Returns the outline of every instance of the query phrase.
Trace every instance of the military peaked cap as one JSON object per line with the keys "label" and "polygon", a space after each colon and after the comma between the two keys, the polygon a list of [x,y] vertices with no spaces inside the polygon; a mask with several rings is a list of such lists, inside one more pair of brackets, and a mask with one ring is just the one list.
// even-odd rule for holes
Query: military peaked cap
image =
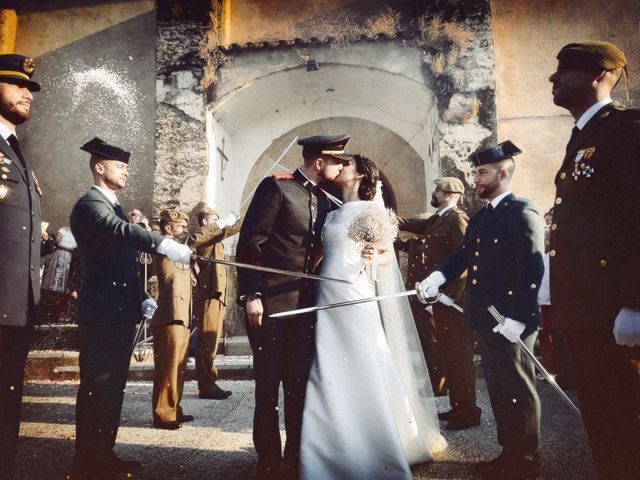
{"label": "military peaked cap", "polygon": [[36,92],[41,90],[41,85],[31,79],[35,69],[35,63],[33,58],[15,54],[4,54],[0,56],[0,81],[27,87],[31,92]]}
{"label": "military peaked cap", "polygon": [[441,177],[443,178],[436,179],[433,183],[446,192],[451,193],[464,193],[465,190],[462,181],[455,177]]}
{"label": "military peaked cap", "polygon": [[164,209],[160,214],[160,221],[178,222],[182,221],[187,223],[189,222],[189,218],[186,214],[175,209]]}
{"label": "military peaked cap", "polygon": [[96,137],[86,143],[81,148],[81,150],[85,151],[95,156],[111,160],[117,160],[125,163],[129,163],[130,153],[118,147],[114,146],[108,144],[98,137]]}
{"label": "military peaked cap", "polygon": [[569,67],[578,69],[595,70],[611,70],[623,67],[627,64],[627,60],[623,52],[612,43],[601,41],[589,41],[591,42],[573,43],[564,46],[557,55],[558,60]]}
{"label": "military peaked cap", "polygon": [[494,147],[476,153],[471,156],[471,160],[475,166],[493,163],[509,158],[510,158],[523,152],[514,144],[510,141],[506,141]]}
{"label": "military peaked cap", "polygon": [[351,138],[350,136],[342,134],[340,135],[320,135],[302,138],[298,142],[299,145],[303,146],[303,155],[308,154],[319,154],[332,156],[340,160],[348,160],[351,155],[344,155],[345,148]]}

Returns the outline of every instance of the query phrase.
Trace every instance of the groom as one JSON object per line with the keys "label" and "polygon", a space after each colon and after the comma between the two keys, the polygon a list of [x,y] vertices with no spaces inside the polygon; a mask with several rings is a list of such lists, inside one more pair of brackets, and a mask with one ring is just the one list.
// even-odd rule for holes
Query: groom
{"label": "groom", "polygon": [[[314,333],[315,315],[299,316],[292,319],[268,319],[272,313],[315,305],[315,284],[305,279],[244,269],[238,269],[238,303],[245,307],[248,338],[253,352],[255,382],[254,443],[258,456],[256,478],[262,480],[278,479],[283,477],[298,479],[300,435],[306,385],[314,349]],[[304,138],[297,142],[303,147],[304,164],[291,174],[277,174],[262,180],[247,211],[240,233],[236,257],[241,262],[311,274],[321,255],[320,233],[330,206],[327,196],[315,186],[322,181],[333,181],[339,174],[347,157],[341,156],[351,137],[344,135],[324,135]],[[284,388],[286,443],[283,464],[279,425],[278,398],[280,382]]]}

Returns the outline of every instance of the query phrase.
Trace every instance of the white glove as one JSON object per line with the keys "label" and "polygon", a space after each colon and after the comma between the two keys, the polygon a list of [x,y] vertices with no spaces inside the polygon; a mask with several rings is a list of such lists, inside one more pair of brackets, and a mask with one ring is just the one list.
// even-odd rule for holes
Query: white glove
{"label": "white glove", "polygon": [[217,224],[220,229],[223,229],[230,226],[234,225],[237,220],[238,220],[239,216],[232,211],[230,211],[224,215],[216,221]]}
{"label": "white glove", "polygon": [[142,304],[141,308],[143,316],[147,319],[151,319],[152,318],[154,313],[157,308],[157,304],[156,301],[152,298],[148,298],[143,301]]}
{"label": "white glove", "polygon": [[520,336],[526,328],[526,324],[512,319],[505,316],[505,323],[496,325],[497,326],[493,328],[493,332],[502,334],[505,338],[511,342],[516,343]]}
{"label": "white glove", "polygon": [[188,265],[191,263],[192,252],[191,248],[174,240],[166,237],[157,247],[157,252],[160,254],[165,255],[172,261]]}
{"label": "white glove", "polygon": [[421,282],[416,284],[417,295],[418,299],[421,303],[427,303],[427,298],[432,298],[437,296],[439,292],[439,287],[444,284],[446,280],[443,274],[439,271],[433,271],[427,278]]}
{"label": "white glove", "polygon": [[640,345],[640,311],[629,308],[623,307],[618,314],[615,320],[613,331],[614,336],[617,344],[621,345],[630,346],[630,347]]}

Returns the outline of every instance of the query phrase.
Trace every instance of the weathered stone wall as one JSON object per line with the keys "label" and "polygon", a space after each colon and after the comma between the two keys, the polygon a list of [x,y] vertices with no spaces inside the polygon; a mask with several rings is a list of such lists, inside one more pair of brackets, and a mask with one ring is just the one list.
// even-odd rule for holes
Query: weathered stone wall
{"label": "weathered stone wall", "polygon": [[154,176],[154,215],[166,208],[179,208],[191,214],[196,206],[204,200],[208,171],[207,143],[205,124],[204,95],[201,85],[203,70],[203,63],[199,56],[199,44],[206,24],[192,20],[183,21],[178,18],[168,18],[158,20],[156,51],[156,118],[155,151],[156,166]]}
{"label": "weathered stone wall", "polygon": [[68,223],[68,217],[74,202],[93,184],[88,165],[89,156],[78,148],[95,135],[132,152],[129,181],[126,189],[117,195],[126,208],[139,207],[149,214],[151,210],[154,161],[154,123],[155,101],[153,76],[155,71],[154,51],[156,32],[155,2],[147,0],[108,3],[98,0],[73,1],[51,0],[46,2],[24,0],[19,2],[16,9],[18,20],[16,52],[36,57],[36,69],[34,78],[42,84],[42,91],[34,94],[31,119],[19,128],[19,136],[43,188],[43,218],[50,223],[53,231]]}
{"label": "weathered stone wall", "polygon": [[[556,54],[565,44],[577,41],[602,40],[614,42],[627,54],[633,86],[632,104],[637,106],[640,101],[640,60],[637,53],[640,49],[640,3],[636,0],[491,0],[493,37],[495,47],[497,90],[498,136],[500,140],[511,139],[525,151],[517,159],[517,168],[513,183],[515,192],[533,199],[541,211],[552,207],[555,189],[553,183],[554,176],[562,161],[573,121],[567,111],[553,104],[548,77],[554,72],[557,65]],[[615,90],[614,100],[629,105],[620,86]]]}

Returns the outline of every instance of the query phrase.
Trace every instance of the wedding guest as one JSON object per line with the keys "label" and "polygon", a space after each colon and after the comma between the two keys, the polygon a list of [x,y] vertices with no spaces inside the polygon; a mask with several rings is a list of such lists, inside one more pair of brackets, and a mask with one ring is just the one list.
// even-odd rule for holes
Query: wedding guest
{"label": "wedding guest", "polygon": [[611,101],[611,92],[621,80],[626,88],[630,83],[626,74],[627,62],[623,51],[609,42],[584,42],[567,44],[559,51],[557,71],[549,77],[554,103],[570,112],[576,123],[566,148],[566,155],[555,180],[556,194],[550,244],[551,294],[555,326],[562,331],[569,357],[583,419],[599,480],[637,479],[640,471],[640,328],[640,279],[638,275],[640,226],[637,209],[640,204],[640,163],[637,158],[640,147],[640,110],[623,107]]}
{"label": "wedding guest", "polygon": [[15,128],[29,119],[33,93],[40,90],[40,85],[31,79],[35,69],[35,63],[32,58],[14,54],[0,55],[0,223],[2,230],[3,257],[0,269],[0,480],[13,478],[18,441],[23,388],[24,370],[33,335],[34,325],[39,324],[40,282],[41,197],[42,192],[28,160],[22,151]]}
{"label": "wedding guest", "polygon": [[[245,269],[238,269],[238,301],[245,309],[248,335],[253,354],[255,381],[255,408],[253,438],[258,457],[256,472],[258,479],[279,479],[281,475],[282,454],[279,422],[278,393],[281,382],[284,390],[286,442],[284,457],[286,472],[292,479],[298,477],[301,426],[305,391],[314,348],[314,315],[293,319],[268,319],[269,314],[315,304],[315,284],[302,279]],[[305,273],[312,273],[320,246],[320,233],[330,206],[327,197],[315,185],[322,181],[333,181],[342,170],[345,157],[340,156],[351,137],[344,135],[328,135],[303,138],[298,142],[302,147],[303,164],[291,174],[278,174],[262,180],[248,209],[241,228],[236,257],[241,262]]]}
{"label": "wedding guest", "polygon": [[55,235],[55,250],[52,255],[44,274],[42,282],[42,293],[43,315],[48,323],[56,322],[65,317],[68,311],[69,291],[69,276],[73,253],[77,245],[69,227],[61,227]]}
{"label": "wedding guest", "polygon": [[[464,300],[464,320],[466,325],[476,331],[483,364],[487,387],[496,423],[498,442],[503,450],[496,459],[476,463],[474,473],[484,479],[499,480],[533,480],[539,477],[540,402],[537,391],[534,364],[515,342],[519,339],[532,351],[535,344],[540,317],[537,295],[543,273],[543,229],[540,215],[529,200],[516,197],[511,191],[510,183],[515,167],[513,156],[522,152],[512,142],[508,141],[487,150],[476,153],[471,157],[475,167],[474,180],[475,190],[481,198],[488,200],[488,205],[471,218],[462,243],[440,266],[420,284],[427,298],[437,295],[439,288],[458,278],[464,271],[468,271]],[[487,309],[492,304],[505,318],[504,325],[499,325]]]}

